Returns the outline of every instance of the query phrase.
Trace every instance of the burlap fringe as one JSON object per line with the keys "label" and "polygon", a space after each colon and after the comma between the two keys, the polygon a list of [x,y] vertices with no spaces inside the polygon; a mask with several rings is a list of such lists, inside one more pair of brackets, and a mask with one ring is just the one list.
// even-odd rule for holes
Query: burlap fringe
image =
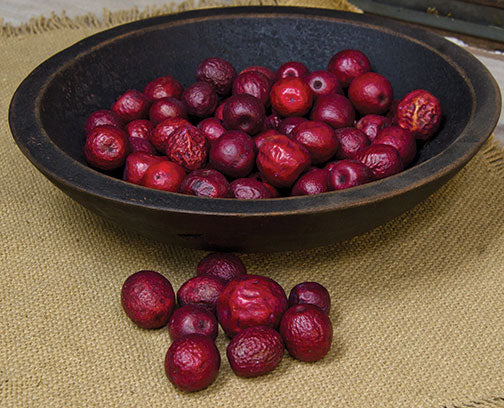
{"label": "burlap fringe", "polygon": [[[292,0],[236,0],[220,2],[216,0],[201,0],[197,2],[193,0],[187,0],[178,4],[172,2],[160,7],[153,6],[140,10],[136,7],[126,10],[114,12],[104,9],[101,18],[92,13],[82,16],[69,18],[64,11],[59,15],[53,12],[49,17],[42,16],[30,19],[28,23],[17,26],[7,23],[3,23],[0,17],[0,38],[6,38],[23,35],[31,35],[59,29],[78,29],[84,27],[103,29],[145,18],[153,17],[197,9],[242,6],[302,6],[309,7],[330,8],[359,13],[363,11],[344,0],[332,0],[328,1],[306,0],[301,2]],[[504,176],[504,149],[492,136],[488,142],[481,151],[487,161],[499,174]],[[455,404],[444,405],[440,408],[477,408],[486,407],[495,408],[504,407],[504,397],[496,397],[492,397]]]}
{"label": "burlap fringe", "polygon": [[487,161],[500,175],[504,176],[504,147],[500,143],[495,140],[493,136],[492,136],[489,141],[482,150],[482,153]]}
{"label": "burlap fringe", "polygon": [[47,31],[64,28],[69,29],[77,29],[83,27],[102,29],[109,28],[113,26],[146,18],[159,16],[191,10],[211,8],[241,6],[296,6],[328,8],[359,13],[363,11],[344,0],[331,0],[327,1],[311,0],[296,1],[292,0],[217,0],[186,0],[178,4],[172,2],[160,7],[154,6],[139,10],[137,6],[131,9],[113,12],[106,9],[103,10],[101,18],[92,13],[83,16],[69,17],[64,11],[59,15],[53,12],[49,17],[42,16],[30,19],[28,23],[17,26],[3,22],[0,17],[0,38],[5,38],[22,35],[38,34]]}

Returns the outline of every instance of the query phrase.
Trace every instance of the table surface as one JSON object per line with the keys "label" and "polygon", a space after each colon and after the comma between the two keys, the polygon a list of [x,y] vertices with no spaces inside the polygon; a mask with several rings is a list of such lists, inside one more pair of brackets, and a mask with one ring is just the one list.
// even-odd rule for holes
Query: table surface
{"label": "table surface", "polygon": [[[119,2],[116,0],[88,0],[85,2],[75,2],[71,0],[47,0],[42,2],[39,0],[2,0],[0,3],[0,22],[9,23],[14,25],[18,25],[29,21],[30,18],[35,18],[41,16],[48,16],[53,12],[59,14],[64,10],[68,16],[72,17],[89,13],[93,13],[100,16],[104,9],[115,11],[127,9],[136,6],[140,9],[154,6],[158,7],[168,3],[160,0],[123,0]],[[500,87],[502,95],[504,95],[504,54],[495,53],[480,49],[468,46],[459,41],[455,37],[454,41],[465,47],[477,57],[489,70],[497,81]],[[495,138],[504,146],[504,104],[499,122],[495,131]],[[174,5],[183,1],[181,0],[173,0]]]}

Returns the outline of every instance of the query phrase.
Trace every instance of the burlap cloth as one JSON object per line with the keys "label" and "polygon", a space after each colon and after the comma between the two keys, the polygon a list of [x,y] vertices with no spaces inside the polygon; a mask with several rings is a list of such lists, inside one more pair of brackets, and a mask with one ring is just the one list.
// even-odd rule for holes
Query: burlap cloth
{"label": "burlap cloth", "polygon": [[213,385],[200,393],[188,394],[177,391],[164,376],[163,359],[170,342],[166,328],[155,331],[139,330],[125,317],[120,304],[120,288],[126,276],[140,269],[154,269],[168,276],[176,289],[195,272],[195,266],[205,252],[170,247],[122,230],[77,205],[49,183],[22,155],[12,140],[7,123],[8,104],[17,85],[40,61],[82,38],[114,24],[168,11],[164,9],[107,14],[101,24],[93,15],[74,20],[64,18],[39,19],[21,28],[4,26],[0,39],[0,222],[1,226],[0,343],[0,405],[4,407],[135,406],[264,407],[268,406],[357,407],[504,407],[504,153],[492,141],[448,184],[422,204],[397,219],[365,235],[337,245],[297,253],[249,254],[241,256],[250,272],[274,277],[287,291],[298,282],[314,279],[329,288],[333,301],[334,344],[329,356],[314,364],[297,362],[287,355],[274,373],[255,379],[241,379],[233,374],[225,357],[226,340],[221,331],[217,342],[223,358],[219,377]]}

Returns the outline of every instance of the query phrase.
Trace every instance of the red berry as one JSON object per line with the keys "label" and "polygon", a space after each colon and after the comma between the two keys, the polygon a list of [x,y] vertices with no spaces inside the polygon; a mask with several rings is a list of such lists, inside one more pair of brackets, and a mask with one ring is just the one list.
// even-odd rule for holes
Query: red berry
{"label": "red berry", "polygon": [[84,151],[86,160],[92,167],[107,171],[117,169],[123,165],[130,150],[127,134],[121,129],[111,125],[102,125],[94,128],[87,136]]}
{"label": "red berry", "polygon": [[289,307],[299,304],[311,304],[320,308],[325,314],[329,315],[331,303],[329,293],[325,287],[316,282],[304,282],[298,284],[291,289],[289,296]]}
{"label": "red berry", "polygon": [[336,94],[330,94],[328,95],[320,96],[316,101],[311,112],[310,117],[312,120],[325,122],[336,129],[339,128],[353,126],[355,115],[354,107],[348,99],[342,95]]}
{"label": "red berry", "polygon": [[226,130],[222,124],[221,120],[211,117],[212,118],[207,118],[203,120],[199,123],[197,127],[201,130],[207,139],[211,142],[216,140],[226,132]]}
{"label": "red berry", "polygon": [[167,146],[168,140],[171,136],[179,127],[190,124],[186,119],[182,118],[170,118],[165,120],[159,124],[152,130],[150,134],[149,139],[152,144],[160,153],[165,154]]}
{"label": "red berry", "polygon": [[261,66],[249,66],[241,71],[240,74],[247,72],[252,72],[256,71],[261,73],[267,77],[271,84],[276,80],[276,72],[272,70],[269,68]]}
{"label": "red berry", "polygon": [[141,181],[145,173],[150,166],[159,162],[166,159],[165,157],[157,156],[141,152],[134,152],[129,155],[126,159],[123,175],[123,180],[136,184],[141,184]]}
{"label": "red berry", "polygon": [[332,94],[343,94],[340,83],[336,75],[328,71],[323,70],[315,71],[303,78],[305,82],[309,85],[315,97],[323,95]]}
{"label": "red berry", "polygon": [[127,91],[118,98],[112,106],[111,110],[117,114],[123,121],[129,122],[138,119],[143,119],[147,117],[149,108],[151,103],[149,99],[142,93],[137,90],[133,89]]}
{"label": "red berry", "polygon": [[397,106],[397,122],[399,126],[408,131],[417,139],[422,140],[427,140],[438,130],[441,120],[441,106],[439,100],[433,95],[427,91],[422,89],[418,89],[411,92],[402,99]]}
{"label": "red berry", "polygon": [[289,77],[303,78],[310,73],[309,69],[302,63],[297,61],[290,61],[281,65],[278,69],[276,75],[277,80]]}
{"label": "red berry", "polygon": [[234,131],[226,131],[222,136],[212,143],[209,154],[210,165],[227,176],[234,177],[244,177],[250,174],[254,166],[256,154],[256,149],[254,141],[249,135],[242,131]]}
{"label": "red berry", "polygon": [[275,328],[277,327],[283,314],[287,308],[287,299],[284,291],[278,283],[271,279],[263,276],[255,275],[244,275],[233,279],[227,285],[219,297],[217,303],[217,312],[218,320],[226,334],[230,337],[233,337],[246,328],[263,325]]}
{"label": "red berry", "polygon": [[166,98],[161,98],[154,101],[149,110],[149,118],[154,126],[169,118],[181,117],[182,118],[187,118],[187,111],[186,107],[183,102],[178,99],[171,97],[164,97]]}
{"label": "red berry", "polygon": [[329,170],[315,168],[301,175],[301,176],[294,185],[292,189],[291,196],[313,195],[320,194],[328,191],[328,182]]}
{"label": "red berry", "polygon": [[155,189],[172,192],[178,192],[181,184],[185,176],[185,172],[183,168],[177,164],[166,160],[153,164],[146,170],[142,178],[141,183],[143,186]]}
{"label": "red berry", "polygon": [[218,374],[221,360],[219,352],[213,341],[210,337],[197,333],[184,336],[177,339],[172,343],[167,352],[164,363],[166,375],[173,384],[183,391],[192,392],[201,390],[207,387],[214,382]]}
{"label": "red berry", "polygon": [[207,197],[218,198],[229,198],[233,196],[228,182],[224,175],[213,169],[199,169],[188,174],[183,181],[180,187],[180,192],[184,194]]}
{"label": "red berry", "polygon": [[373,143],[378,144],[390,145],[395,148],[398,152],[404,165],[405,166],[409,165],[415,157],[417,148],[415,139],[410,132],[398,126],[390,126],[379,131],[378,135]]}
{"label": "red berry", "polygon": [[197,67],[196,72],[196,80],[206,82],[213,86],[217,93],[221,95],[226,95],[230,93],[233,82],[236,76],[236,72],[231,63],[221,58],[215,57],[211,58],[204,59]]}
{"label": "red berry", "polygon": [[206,275],[199,275],[188,280],[181,286],[177,292],[177,299],[180,306],[188,304],[194,304],[203,307],[211,312],[215,312],[216,305],[218,297],[222,292],[225,286],[225,282],[217,278]]}
{"label": "red berry", "polygon": [[188,170],[194,170],[202,168],[206,164],[208,153],[208,141],[201,131],[194,126],[190,125],[185,125],[177,128],[170,136],[167,141],[166,148],[166,154],[169,159]]}
{"label": "red berry", "polygon": [[372,144],[357,153],[356,158],[370,169],[375,179],[380,179],[401,172],[404,168],[402,161],[396,149],[389,145]]}
{"label": "red berry", "polygon": [[339,143],[334,131],[329,125],[323,122],[313,121],[306,121],[299,124],[292,132],[292,139],[307,149],[310,154],[312,164],[317,164],[325,162],[332,158],[338,149]]}
{"label": "red berry", "polygon": [[291,76],[279,80],[273,84],[270,93],[271,104],[273,109],[281,115],[286,116],[302,116],[309,112],[313,102],[313,93],[309,86],[300,78]]}
{"label": "red berry", "polygon": [[110,125],[118,128],[122,128],[123,124],[123,120],[115,113],[109,110],[102,109],[94,112],[89,115],[86,121],[84,126],[85,134],[88,135],[95,127],[105,125]]}
{"label": "red berry", "polygon": [[370,62],[366,55],[362,51],[351,49],[346,49],[335,54],[329,61],[328,70],[336,75],[340,82],[342,87],[348,87],[353,79],[371,70]]}
{"label": "red berry", "polygon": [[309,167],[310,163],[310,155],[306,149],[286,136],[278,136],[274,138],[264,141],[259,150],[256,162],[262,177],[269,183],[276,187],[288,187],[292,186],[301,173]]}
{"label": "red berry", "polygon": [[163,98],[168,97],[173,97],[178,99],[182,96],[183,88],[179,82],[169,75],[157,78],[152,81],[148,83],[144,89],[144,93],[149,99],[154,100]]}
{"label": "red berry", "polygon": [[197,270],[197,275],[206,275],[215,277],[228,282],[233,278],[247,274],[246,267],[238,256],[228,253],[221,253],[215,252],[207,255],[198,263]]}
{"label": "red berry", "polygon": [[374,179],[373,173],[371,171],[367,166],[359,161],[355,160],[346,159],[331,164],[329,168],[330,173],[328,178],[328,182],[330,190],[341,190],[367,183]]}
{"label": "red berry", "polygon": [[284,352],[284,346],[283,341],[279,333],[270,327],[264,326],[258,326],[245,329],[233,338],[228,345],[226,352],[228,360],[233,371],[237,375],[243,377],[254,377],[266,374],[274,370],[282,360]]}
{"label": "red berry", "polygon": [[340,159],[353,159],[358,152],[368,146],[370,142],[366,135],[361,131],[353,127],[347,127],[335,130],[335,135],[339,143],[338,149],[336,153],[336,157]]}
{"label": "red berry", "polygon": [[271,193],[269,189],[262,183],[256,179],[248,178],[240,178],[231,182],[231,189],[235,198],[240,199],[264,199],[271,198]]}
{"label": "red berry", "polygon": [[195,333],[204,335],[209,337],[213,340],[215,340],[218,334],[218,323],[214,314],[208,310],[200,306],[192,304],[187,304],[177,309],[172,315],[168,324],[168,329],[171,341],[184,336]]}
{"label": "red berry", "polygon": [[288,309],[283,316],[280,325],[280,333],[291,356],[299,360],[307,362],[313,362],[322,359],[330,350],[333,336],[332,325],[329,318],[319,307],[309,304],[299,304]]}
{"label": "red berry", "polygon": [[369,72],[359,76],[352,81],[348,90],[348,96],[357,111],[364,115],[369,114],[380,114],[386,112],[389,108],[393,100],[393,91],[391,83],[383,76],[379,74],[371,72]]}
{"label": "red berry", "polygon": [[167,324],[175,307],[175,295],[171,283],[162,275],[155,271],[143,270],[133,274],[127,278],[122,287],[121,294],[121,301],[124,311],[131,320],[140,327],[150,329],[154,329],[162,327]]}

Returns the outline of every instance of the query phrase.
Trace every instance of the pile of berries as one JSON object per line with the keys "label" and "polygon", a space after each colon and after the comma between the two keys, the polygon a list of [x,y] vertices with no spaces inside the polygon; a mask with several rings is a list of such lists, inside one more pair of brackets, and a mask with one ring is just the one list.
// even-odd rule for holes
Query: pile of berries
{"label": "pile of berries", "polygon": [[352,187],[396,174],[411,164],[417,154],[417,141],[426,141],[436,133],[441,121],[441,107],[438,99],[427,90],[417,89],[395,101],[391,84],[383,75],[371,71],[371,63],[365,54],[356,49],[339,51],[329,61],[327,70],[310,71],[303,63],[295,61],[286,62],[275,71],[262,66],[249,66],[238,73],[229,62],[221,58],[207,58],[197,66],[195,83],[184,89],[176,79],[169,75],[157,78],[147,84],[143,92],[132,89],[119,96],[110,109],[92,112],[85,124],[86,141],[84,151],[87,162],[93,167],[105,171],[123,168],[123,179],[146,187],[192,195],[221,198],[258,199],[317,194]]}
{"label": "pile of berries", "polygon": [[330,298],[328,291],[320,284],[313,282],[300,283],[292,289],[288,298],[280,285],[272,279],[264,276],[247,274],[246,268],[236,255],[221,253],[211,253],[202,259],[197,267],[197,275],[184,283],[177,292],[176,296],[179,308],[175,310],[176,302],[172,285],[164,276],[154,271],[142,270],[128,277],[122,287],[121,298],[123,309],[133,322],[142,328],[151,329],[161,328],[167,324],[172,343],[167,351],[164,362],[166,375],[173,384],[183,391],[198,391],[210,385],[217,377],[221,362],[220,354],[214,342],[217,337],[219,324],[230,339],[226,351],[227,358],[234,373],[242,377],[255,377],[271,372],[282,360],[285,347],[291,356],[301,361],[312,362],[322,359],[330,350],[333,333],[331,322],[329,318]]}

